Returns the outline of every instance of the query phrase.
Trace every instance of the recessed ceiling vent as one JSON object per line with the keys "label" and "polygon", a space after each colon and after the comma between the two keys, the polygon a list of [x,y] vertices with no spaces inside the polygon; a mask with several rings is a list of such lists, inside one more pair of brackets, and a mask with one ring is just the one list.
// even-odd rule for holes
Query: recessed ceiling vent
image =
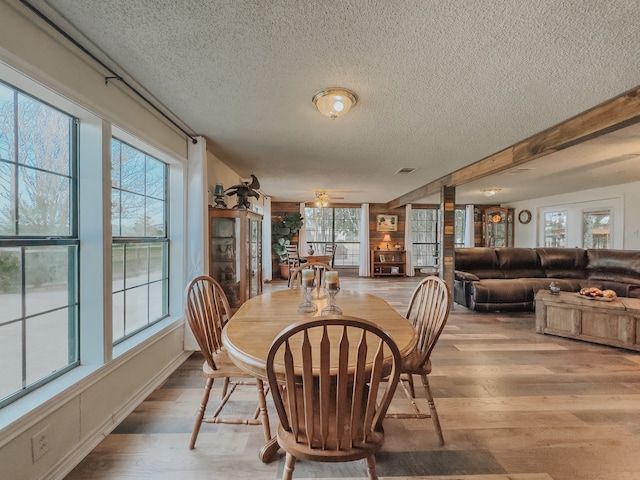
{"label": "recessed ceiling vent", "polygon": [[417,169],[413,167],[404,167],[402,168],[395,172],[395,174],[408,174],[412,173]]}

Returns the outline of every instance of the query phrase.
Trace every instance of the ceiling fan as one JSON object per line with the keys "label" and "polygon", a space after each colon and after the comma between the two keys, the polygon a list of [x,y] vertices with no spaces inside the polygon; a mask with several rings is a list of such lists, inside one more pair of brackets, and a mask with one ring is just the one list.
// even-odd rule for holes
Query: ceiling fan
{"label": "ceiling fan", "polygon": [[328,195],[325,191],[315,191],[315,198],[314,205],[319,208],[328,207],[331,200],[341,200],[345,197],[337,196],[332,196]]}

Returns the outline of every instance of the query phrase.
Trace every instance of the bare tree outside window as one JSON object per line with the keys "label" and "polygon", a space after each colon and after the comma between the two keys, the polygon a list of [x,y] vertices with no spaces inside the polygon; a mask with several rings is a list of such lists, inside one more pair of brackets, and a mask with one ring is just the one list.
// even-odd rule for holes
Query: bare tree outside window
{"label": "bare tree outside window", "polygon": [[544,244],[545,247],[566,247],[567,225],[567,211],[557,211],[555,212],[548,212],[544,214],[544,233],[545,231]]}
{"label": "bare tree outside window", "polygon": [[594,249],[606,249],[610,248],[611,232],[611,213],[609,209],[604,210],[592,211],[585,211],[583,214],[583,247]]}
{"label": "bare tree outside window", "polygon": [[438,240],[438,208],[413,208],[411,211],[411,224],[412,236],[411,240],[412,246],[413,263],[414,267],[432,267],[437,265],[439,245]]}
{"label": "bare tree outside window", "polygon": [[305,227],[307,243],[313,245],[315,250],[320,253],[324,253],[325,244],[336,243],[336,249],[334,259],[334,266],[358,266],[360,245],[359,238],[361,208],[338,207],[334,208],[325,208],[305,207]]}
{"label": "bare tree outside window", "polygon": [[113,236],[112,257],[113,287],[113,340],[116,344],[168,315],[168,255],[169,245],[166,225],[167,165],[142,151],[113,137],[111,146],[112,168],[112,232]]}
{"label": "bare tree outside window", "polygon": [[0,306],[0,387],[0,408],[77,365],[79,361],[78,338],[79,329],[77,284],[79,245],[76,231],[73,201],[76,182],[76,119],[4,83],[0,83]]}

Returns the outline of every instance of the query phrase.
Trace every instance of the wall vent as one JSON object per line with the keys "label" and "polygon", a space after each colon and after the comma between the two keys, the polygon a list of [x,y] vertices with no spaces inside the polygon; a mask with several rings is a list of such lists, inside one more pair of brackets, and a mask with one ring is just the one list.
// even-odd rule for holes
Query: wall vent
{"label": "wall vent", "polygon": [[395,172],[395,174],[408,174],[412,173],[417,169],[413,167],[404,167],[402,168]]}

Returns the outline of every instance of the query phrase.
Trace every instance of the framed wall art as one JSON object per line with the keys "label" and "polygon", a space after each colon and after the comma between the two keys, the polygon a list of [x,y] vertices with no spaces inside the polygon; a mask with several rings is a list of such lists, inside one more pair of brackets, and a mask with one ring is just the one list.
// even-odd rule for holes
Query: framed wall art
{"label": "framed wall art", "polygon": [[397,231],[398,217],[397,215],[378,214],[376,220],[376,227],[377,231],[386,232],[393,232]]}

